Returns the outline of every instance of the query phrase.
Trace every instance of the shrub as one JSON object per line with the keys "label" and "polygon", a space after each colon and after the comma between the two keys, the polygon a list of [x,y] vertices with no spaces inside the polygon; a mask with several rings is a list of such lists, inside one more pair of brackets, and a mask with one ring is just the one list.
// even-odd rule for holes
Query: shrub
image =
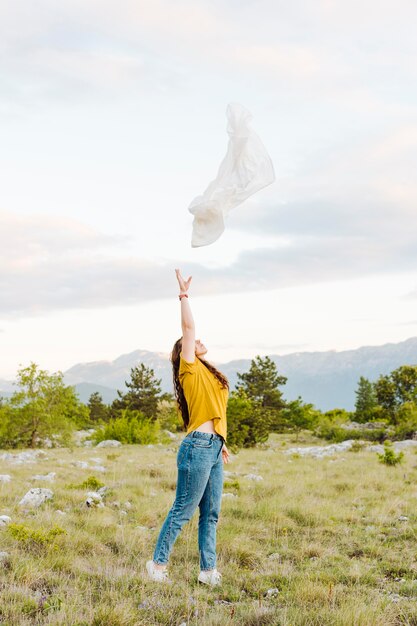
{"label": "shrub", "polygon": [[365,446],[364,444],[359,441],[354,441],[351,446],[349,450],[351,452],[358,452],[363,450]]}
{"label": "shrub", "polygon": [[175,433],[182,429],[182,419],[179,414],[175,401],[165,400],[161,400],[158,404],[157,418],[160,424],[161,428],[169,431]]}
{"label": "shrub", "polygon": [[413,437],[417,431],[417,406],[411,402],[406,402],[398,409],[397,416],[398,425],[395,427],[394,438],[398,440],[408,439]]}
{"label": "shrub", "polygon": [[400,452],[396,455],[393,448],[391,442],[385,441],[384,446],[384,453],[380,454],[378,452],[378,457],[381,463],[383,463],[387,465],[394,466],[402,462],[404,456],[404,452]]}
{"label": "shrub", "polygon": [[96,491],[100,488],[104,486],[104,483],[103,483],[94,476],[90,476],[80,484],[71,484],[67,485],[67,488],[74,489],[90,489],[94,491]]}
{"label": "shrub", "polygon": [[7,528],[10,535],[15,539],[23,544],[40,546],[50,544],[54,542],[56,537],[61,534],[66,534],[66,530],[58,526],[53,527],[47,531],[45,531],[38,529],[33,529],[23,524],[10,523]]}
{"label": "shrub", "polygon": [[121,416],[114,419],[93,433],[91,439],[96,443],[108,439],[114,439],[126,444],[150,444],[157,443],[160,430],[160,426],[159,422],[146,417],[142,412],[125,409],[121,412]]}
{"label": "shrub", "polygon": [[[355,437],[347,436],[347,432],[341,428],[341,424],[344,424],[349,421],[351,414],[342,409],[334,409],[318,416],[317,425],[314,434],[319,437],[336,442],[340,442],[346,439]],[[349,430],[349,435],[352,433]]]}
{"label": "shrub", "polygon": [[267,409],[263,409],[258,406],[241,392],[240,394],[232,393],[229,399],[227,410],[228,436],[228,447],[234,448],[249,447],[267,441],[269,435],[271,423],[271,414]]}

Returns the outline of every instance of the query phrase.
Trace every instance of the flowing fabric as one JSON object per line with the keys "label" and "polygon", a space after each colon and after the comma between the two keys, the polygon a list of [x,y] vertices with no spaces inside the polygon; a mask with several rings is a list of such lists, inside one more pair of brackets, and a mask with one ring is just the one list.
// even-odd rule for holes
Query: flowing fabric
{"label": "flowing fabric", "polygon": [[252,119],[251,113],[243,106],[232,102],[227,108],[226,114],[228,119],[227,130],[229,140],[227,152],[219,168],[217,176],[209,185],[203,194],[194,198],[188,209],[194,216],[191,247],[198,247],[211,244],[221,236],[225,228],[224,219],[233,208],[240,204],[250,196],[261,189],[272,183],[275,179],[273,164],[263,144],[249,124]]}

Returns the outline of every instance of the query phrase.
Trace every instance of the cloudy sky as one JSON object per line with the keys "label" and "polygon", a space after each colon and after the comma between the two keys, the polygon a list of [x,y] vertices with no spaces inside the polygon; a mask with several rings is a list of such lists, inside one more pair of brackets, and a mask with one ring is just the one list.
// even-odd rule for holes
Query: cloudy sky
{"label": "cloudy sky", "polygon": [[[413,1],[256,0],[66,0],[13,1],[0,6],[0,378],[13,378],[17,367],[33,360],[48,370],[64,370],[79,361],[111,359],[137,348],[168,352],[180,332],[175,266],[193,275],[192,302],[199,336],[205,341],[215,362],[270,353],[351,348],[400,341],[417,334],[417,4]],[[227,146],[225,109],[229,102],[240,102],[254,114],[253,127],[265,143],[275,166],[277,181],[231,212],[223,237],[211,246],[192,250],[190,202],[214,178]]]}

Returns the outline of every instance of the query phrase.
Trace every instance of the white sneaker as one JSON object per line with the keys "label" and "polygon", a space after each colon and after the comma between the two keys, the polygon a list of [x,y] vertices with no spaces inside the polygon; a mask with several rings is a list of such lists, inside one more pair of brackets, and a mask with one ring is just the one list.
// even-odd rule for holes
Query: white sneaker
{"label": "white sneaker", "polygon": [[165,582],[170,583],[173,582],[169,579],[167,570],[159,569],[155,568],[154,560],[150,560],[146,562],[146,567],[148,574],[152,581],[159,582]]}
{"label": "white sneaker", "polygon": [[222,584],[221,583],[222,574],[216,569],[209,571],[200,571],[198,578],[199,582],[213,586]]}

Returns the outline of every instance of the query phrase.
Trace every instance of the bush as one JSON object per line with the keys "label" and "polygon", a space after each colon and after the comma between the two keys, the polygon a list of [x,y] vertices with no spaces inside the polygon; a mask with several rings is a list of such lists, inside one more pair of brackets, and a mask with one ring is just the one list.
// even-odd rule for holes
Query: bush
{"label": "bush", "polygon": [[383,422],[374,425],[371,421],[368,429],[366,424],[360,424],[350,421],[352,414],[339,408],[326,413],[319,418],[319,422],[314,434],[317,436],[336,443],[351,439],[362,439],[375,442],[382,442],[389,436],[393,434],[392,428],[387,423],[386,427]]}
{"label": "bush", "polygon": [[50,544],[54,542],[56,537],[61,534],[66,534],[66,530],[58,526],[55,526],[47,531],[45,531],[38,529],[33,529],[23,524],[12,523],[8,525],[7,530],[10,535],[19,542],[28,545],[33,545],[40,546]]}
{"label": "bush", "polygon": [[378,452],[378,457],[381,463],[383,463],[387,465],[394,466],[402,462],[404,455],[403,451],[395,455],[395,453],[391,442],[386,441],[384,444],[384,453],[380,454]]}
{"label": "bush", "polygon": [[160,424],[161,429],[167,430],[174,433],[181,431],[183,423],[181,415],[180,415],[175,401],[165,400],[161,400],[158,405],[157,418]]}
{"label": "bush", "polygon": [[346,423],[350,420],[351,414],[342,409],[334,409],[318,416],[317,425],[314,434],[317,436],[337,443],[350,438],[355,438],[355,436],[351,437],[352,431],[347,434],[347,431],[340,427],[341,425]]}
{"label": "bush", "polygon": [[117,440],[125,444],[150,444],[157,443],[159,438],[160,428],[159,422],[146,417],[139,411],[134,411],[126,409],[121,411],[121,416],[112,420],[101,428],[96,430],[91,439],[96,443],[109,439]]}
{"label": "bush", "polygon": [[89,489],[95,491],[99,489],[104,486],[104,483],[102,482],[94,476],[90,476],[80,484],[76,484],[72,483],[67,485],[67,488],[72,489]]}
{"label": "bush", "polygon": [[266,442],[269,436],[271,421],[271,413],[267,409],[263,410],[241,392],[238,394],[233,392],[229,399],[227,410],[228,438],[228,446],[237,448],[246,447],[251,447],[259,443]]}

